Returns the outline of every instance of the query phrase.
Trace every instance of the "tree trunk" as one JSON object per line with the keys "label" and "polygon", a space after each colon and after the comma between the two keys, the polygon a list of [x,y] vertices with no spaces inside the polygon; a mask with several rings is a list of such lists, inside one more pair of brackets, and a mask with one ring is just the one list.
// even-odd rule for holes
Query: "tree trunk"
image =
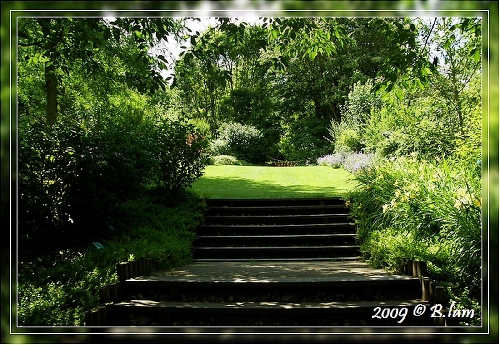
{"label": "tree trunk", "polygon": [[63,32],[58,25],[57,19],[55,23],[49,18],[39,18],[38,21],[44,35],[48,40],[45,46],[46,51],[45,56],[49,59],[45,64],[45,83],[47,107],[46,121],[47,125],[51,126],[54,125],[57,119],[57,100],[58,96],[57,89],[56,63],[53,59],[57,44],[58,44]]}
{"label": "tree trunk", "polygon": [[46,123],[50,126],[54,125],[57,119],[57,96],[58,98],[57,89],[57,78],[55,72],[55,64],[51,61],[45,62],[45,82],[46,96],[47,106]]}

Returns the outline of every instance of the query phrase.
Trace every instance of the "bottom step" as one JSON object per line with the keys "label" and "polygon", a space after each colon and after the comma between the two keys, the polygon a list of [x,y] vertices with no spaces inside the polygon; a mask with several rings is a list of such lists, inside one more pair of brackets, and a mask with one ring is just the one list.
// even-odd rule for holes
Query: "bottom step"
{"label": "bottom step", "polygon": [[229,302],[225,303],[209,302],[160,302],[149,300],[134,300],[113,305],[111,311],[118,325],[141,325],[145,326],[156,325],[210,325],[227,326],[255,324],[255,320],[261,325],[297,325],[326,325],[386,325],[390,326],[413,325],[428,325],[430,321],[430,316],[428,312],[421,316],[415,316],[413,312],[417,305],[425,306],[427,310],[431,310],[427,301],[418,300],[392,300],[380,302],[347,301],[337,302],[304,302],[298,303],[276,302]]}
{"label": "bottom step", "polygon": [[361,261],[363,258],[359,256],[352,256],[354,257],[348,256],[350,257],[329,257],[307,258],[252,258],[254,259],[242,258],[244,259],[236,258],[227,259],[207,258],[203,259],[203,258],[192,260],[195,262],[229,262],[227,261],[234,262],[253,262],[276,261],[296,262],[311,261],[335,261],[339,262],[346,261]]}

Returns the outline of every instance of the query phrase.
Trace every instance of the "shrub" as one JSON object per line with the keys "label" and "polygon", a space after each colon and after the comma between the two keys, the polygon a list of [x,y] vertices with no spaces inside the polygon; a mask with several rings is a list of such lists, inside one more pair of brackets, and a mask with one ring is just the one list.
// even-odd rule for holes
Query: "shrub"
{"label": "shrub", "polygon": [[278,145],[280,154],[287,160],[292,161],[300,161],[304,163],[315,162],[317,158],[332,152],[333,146],[326,138],[328,132],[324,120],[319,119],[312,117],[300,118],[288,124],[282,136]]}
{"label": "shrub", "polygon": [[429,270],[435,279],[447,282],[450,288],[450,293],[459,296],[466,290],[470,293],[468,297],[479,301],[481,285],[481,182],[475,171],[474,164],[444,160],[433,163],[411,158],[400,158],[395,160],[378,163],[374,168],[362,170],[355,176],[360,183],[359,188],[351,194],[352,214],[358,223],[358,234],[362,251],[371,257],[374,263],[395,270],[403,255],[413,259],[421,259],[429,262]]}
{"label": "shrub", "polygon": [[335,142],[335,151],[339,152],[341,151],[356,152],[360,151],[363,147],[362,140],[361,136],[357,129],[350,128],[346,128],[340,132]]}
{"label": "shrub", "polygon": [[31,123],[21,121],[19,129],[19,212],[24,215],[19,220],[19,233],[22,249],[28,252],[36,247],[66,246],[71,243],[86,240],[97,232],[102,233],[107,227],[108,218],[112,216],[118,201],[126,199],[138,191],[146,178],[150,177],[151,157],[148,152],[148,142],[140,126],[128,126],[126,122],[119,122],[100,131],[88,131],[78,124],[61,121],[49,128],[45,124],[37,122]]}
{"label": "shrub", "polygon": [[363,169],[368,168],[372,166],[374,162],[374,154],[356,153],[347,154],[343,163],[343,167],[348,171],[355,173]]}
{"label": "shrub", "polygon": [[195,132],[195,125],[169,119],[164,119],[156,126],[154,134],[155,143],[154,152],[157,160],[156,171],[158,182],[162,185],[166,192],[167,198],[175,198],[181,190],[186,188],[203,174],[203,170],[208,161],[208,140],[204,137]]}
{"label": "shrub", "polygon": [[212,155],[210,164],[215,165],[234,165],[247,166],[252,164],[242,160],[238,160],[236,157],[227,155],[219,155],[217,156],[213,156]]}
{"label": "shrub", "polygon": [[317,159],[317,164],[320,165],[330,166],[334,168],[339,168],[343,166],[347,154],[341,151],[340,153],[336,153],[324,156]]}
{"label": "shrub", "polygon": [[269,148],[267,147],[266,142],[261,132],[254,126],[231,122],[232,123],[224,123],[219,130],[219,137],[218,139],[226,142],[230,149],[230,154],[236,156],[238,159],[245,160],[252,163],[260,163],[265,162]]}
{"label": "shrub", "polygon": [[231,151],[231,149],[227,140],[219,139],[215,139],[210,142],[210,151],[211,155],[217,156],[220,155],[230,155]]}
{"label": "shrub", "polygon": [[17,312],[20,326],[83,326],[85,312],[97,306],[99,302],[99,288],[117,281],[116,264],[134,258],[150,257],[159,262],[161,269],[167,269],[189,263],[191,259],[191,250],[196,228],[202,220],[204,207],[194,195],[186,192],[174,208],[166,208],[160,198],[157,200],[153,191],[122,203],[117,206],[118,221],[115,225],[117,233],[115,237],[107,239],[93,238],[102,242],[104,248],[99,255],[92,243],[69,250],[47,253],[32,260],[19,262],[18,292],[19,300]]}
{"label": "shrub", "polygon": [[364,131],[365,125],[369,120],[372,112],[378,112],[382,104],[380,95],[372,91],[373,85],[373,81],[368,81],[363,85],[359,82],[354,85],[349,95],[345,105],[341,107],[341,121],[339,122],[332,120],[329,128],[330,140],[334,144],[336,152],[348,151],[353,152],[361,151],[364,147]]}
{"label": "shrub", "polygon": [[383,156],[390,157],[396,157],[416,152],[422,157],[432,159],[453,153],[455,144],[454,142],[455,134],[460,131],[456,123],[444,110],[446,106],[445,102],[437,97],[407,94],[404,99],[400,100],[392,93],[388,93],[386,101],[379,111],[372,113],[370,118],[367,122],[363,136],[363,142],[367,150],[378,153]]}

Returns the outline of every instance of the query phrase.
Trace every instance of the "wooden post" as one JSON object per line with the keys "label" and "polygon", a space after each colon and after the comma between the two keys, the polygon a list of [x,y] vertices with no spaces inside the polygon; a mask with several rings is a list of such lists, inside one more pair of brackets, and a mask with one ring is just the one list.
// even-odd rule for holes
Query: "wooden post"
{"label": "wooden post", "polygon": [[127,263],[128,271],[128,279],[133,278],[134,276],[133,266],[131,261]]}
{"label": "wooden post", "polygon": [[430,281],[429,277],[422,277],[422,281],[421,279],[422,285],[422,300],[427,301],[429,300],[430,293],[429,292],[429,285]]}
{"label": "wooden post", "polygon": [[412,276],[414,277],[418,277],[417,270],[417,261],[413,260],[412,263]]}
{"label": "wooden post", "polygon": [[142,266],[142,260],[141,258],[137,260],[137,276],[139,276],[143,275]]}
{"label": "wooden post", "polygon": [[406,274],[412,276],[413,276],[413,260],[408,260],[406,263]]}
{"label": "wooden post", "polygon": [[434,305],[435,303],[435,282],[433,281],[429,281],[429,302]]}
{"label": "wooden post", "polygon": [[434,318],[434,324],[438,326],[446,326],[446,317],[438,317]]}
{"label": "wooden post", "polygon": [[443,303],[444,295],[444,287],[442,286],[437,286],[435,287],[434,298],[434,304],[441,304]]}
{"label": "wooden post", "polygon": [[97,310],[92,311],[93,319],[93,325],[95,326],[99,326],[101,325],[100,320],[100,313],[99,309],[95,309]]}
{"label": "wooden post", "polygon": [[[435,286],[434,295],[434,305],[440,304],[442,305],[444,297],[444,287],[442,286]],[[445,326],[445,317],[435,317],[434,320],[435,325],[441,326]]]}
{"label": "wooden post", "polygon": [[145,275],[146,273],[145,264],[145,260],[146,259],[142,258],[139,260],[140,264],[140,275]]}
{"label": "wooden post", "polygon": [[110,299],[111,302],[118,302],[119,298],[118,297],[118,288],[117,283],[113,283],[109,285],[109,289]]}
{"label": "wooden post", "polygon": [[108,321],[107,318],[107,307],[103,306],[99,306],[98,308],[98,312],[100,320],[100,325],[102,326],[106,326]]}
{"label": "wooden post", "polygon": [[134,278],[138,276],[138,269],[137,260],[134,260],[129,263],[132,265],[133,269],[133,274],[131,278]]}
{"label": "wooden post", "polygon": [[146,258],[147,275],[148,274],[150,274],[152,270],[152,259],[150,258]]}
{"label": "wooden post", "polygon": [[92,326],[94,325],[93,320],[93,316],[92,312],[87,312],[85,315],[85,325],[88,326]]}
{"label": "wooden post", "polygon": [[121,262],[121,263],[117,265],[117,270],[118,278],[119,282],[123,282],[128,279],[129,275],[128,274],[128,267],[126,262]]}
{"label": "wooden post", "polygon": [[416,271],[417,277],[422,277],[427,276],[427,263],[424,261],[417,261],[416,264],[417,273]]}
{"label": "wooden post", "polygon": [[109,286],[104,286],[106,287],[101,287],[99,290],[99,299],[101,304],[109,303],[111,299],[110,298],[110,291]]}
{"label": "wooden post", "polygon": [[402,258],[403,264],[402,262],[401,272],[404,274],[408,274],[407,269],[408,271],[408,264],[409,258],[405,257]]}

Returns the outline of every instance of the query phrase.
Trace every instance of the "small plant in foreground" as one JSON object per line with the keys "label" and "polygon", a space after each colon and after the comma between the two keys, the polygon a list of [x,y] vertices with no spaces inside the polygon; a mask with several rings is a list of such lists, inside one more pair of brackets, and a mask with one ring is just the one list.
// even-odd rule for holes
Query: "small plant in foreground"
{"label": "small plant in foreground", "polygon": [[17,287],[19,302],[17,310],[19,325],[24,326],[83,326],[85,313],[98,305],[99,288],[117,281],[115,264],[145,257],[149,257],[159,262],[161,268],[167,269],[189,263],[192,259],[191,254],[194,230],[202,218],[200,201],[192,195],[186,193],[184,200],[171,208],[165,207],[162,203],[154,202],[154,196],[144,196],[121,203],[118,208],[120,217],[116,225],[117,232],[116,237],[109,239],[99,239],[104,247],[99,255],[92,244],[77,250],[72,249],[36,258],[30,261],[22,259],[18,267],[19,274]]}
{"label": "small plant in foreground", "polygon": [[461,162],[448,159],[431,162],[411,157],[405,157],[391,161],[379,162],[371,169],[363,169],[355,175],[360,185],[349,197],[352,203],[351,214],[358,224],[358,235],[362,251],[374,264],[396,271],[403,257],[427,261],[430,277],[448,285],[450,296],[458,296],[463,300],[457,301],[466,305],[472,301],[480,301],[481,290],[481,180],[476,171],[476,166],[467,161]]}

